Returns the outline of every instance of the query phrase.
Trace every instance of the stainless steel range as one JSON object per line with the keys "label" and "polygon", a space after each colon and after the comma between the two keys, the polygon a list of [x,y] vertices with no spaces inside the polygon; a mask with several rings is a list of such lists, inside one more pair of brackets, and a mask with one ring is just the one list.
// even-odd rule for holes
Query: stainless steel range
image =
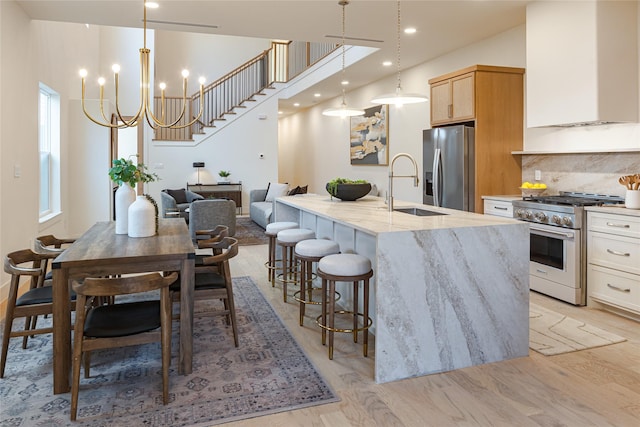
{"label": "stainless steel range", "polygon": [[583,207],[625,203],[623,197],[574,192],[561,192],[556,196],[534,196],[512,201],[514,218],[532,223],[530,227],[530,289],[576,305],[586,305],[586,213]]}

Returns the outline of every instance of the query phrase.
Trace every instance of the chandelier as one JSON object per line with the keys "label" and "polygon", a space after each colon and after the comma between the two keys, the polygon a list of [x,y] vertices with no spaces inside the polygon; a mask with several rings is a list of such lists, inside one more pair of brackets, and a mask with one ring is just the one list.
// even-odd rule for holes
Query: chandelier
{"label": "chandelier", "polygon": [[338,4],[342,6],[342,74],[343,78],[342,83],[342,102],[340,108],[332,108],[326,109],[321,113],[327,116],[344,117],[362,116],[365,112],[363,110],[347,107],[345,90],[344,86],[349,82],[344,78],[345,74],[345,7],[349,4],[349,0],[339,0]]}
{"label": "chandelier", "polygon": [[185,115],[187,104],[188,70],[182,70],[183,86],[182,107],[178,118],[173,121],[166,123],[165,93],[166,85],[162,82],[159,86],[161,93],[161,110],[160,117],[156,117],[152,111],[150,97],[150,65],[149,60],[150,50],[146,46],[146,34],[147,28],[146,7],[157,7],[156,3],[150,3],[143,0],[143,29],[144,39],[143,48],[139,49],[140,55],[140,105],[136,114],[126,121],[121,113],[119,105],[119,77],[120,67],[117,63],[111,67],[114,74],[115,94],[115,104],[116,114],[120,123],[114,124],[106,117],[103,104],[105,79],[101,77],[97,80],[100,87],[100,111],[103,121],[92,117],[85,108],[85,80],[87,76],[87,69],[80,69],[80,75],[82,82],[82,106],[84,114],[93,122],[101,126],[112,128],[136,127],[144,118],[152,129],[160,128],[181,129],[191,126],[199,120],[203,113],[204,99],[204,77],[200,77],[199,81],[200,87],[200,93],[199,114],[187,124],[179,124]]}
{"label": "chandelier", "polygon": [[397,3],[397,86],[395,92],[381,95],[370,101],[375,104],[394,104],[397,106],[401,106],[405,104],[419,103],[428,101],[428,97],[424,95],[412,93],[404,93],[401,86],[400,67],[400,43],[401,23],[400,0],[398,0]]}

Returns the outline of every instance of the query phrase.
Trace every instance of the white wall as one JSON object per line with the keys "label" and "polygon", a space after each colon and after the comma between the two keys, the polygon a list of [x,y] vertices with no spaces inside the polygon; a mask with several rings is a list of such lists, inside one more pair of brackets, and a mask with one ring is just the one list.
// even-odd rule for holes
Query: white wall
{"label": "white wall", "polygon": [[[167,145],[160,143],[149,142],[147,149],[149,168],[160,176],[162,180],[149,184],[149,193],[159,201],[159,194],[162,189],[168,188],[172,189],[185,188],[186,183],[195,183],[197,178],[197,170],[191,166],[193,162],[205,162],[205,167],[200,169],[200,182],[204,184],[216,183],[219,179],[218,171],[225,169],[231,172],[230,178],[232,182],[242,181],[244,213],[248,213],[249,190],[266,188],[267,183],[278,181],[277,100],[274,96],[257,105],[247,109],[240,120],[233,121],[212,137],[195,146],[186,146],[182,144]],[[264,159],[259,158],[260,153],[264,153]],[[258,116],[267,116],[263,120]]]}
{"label": "white wall", "polygon": [[157,83],[164,81],[167,85],[167,96],[182,96],[182,80],[181,73],[183,69],[188,69],[190,73],[187,95],[191,95],[199,91],[198,80],[201,75],[206,78],[206,85],[225,75],[239,66],[270,48],[270,41],[265,39],[226,36],[197,33],[187,33],[168,31],[155,31],[155,68],[157,72],[155,79]]}
{"label": "white wall", "polygon": [[[349,158],[349,120],[321,116],[322,110],[336,104],[335,99],[315,106],[298,114],[282,118],[279,125],[280,163],[279,175],[281,180],[298,185],[309,185],[309,191],[321,194],[325,193],[324,187],[327,181],[336,177],[367,180],[376,184],[383,196],[388,189],[388,168],[383,166],[351,166]],[[402,88],[408,92],[429,93],[428,80],[433,77],[475,64],[499,65],[517,67],[525,67],[525,27],[521,26],[504,33],[407,70],[401,71]],[[430,103],[404,105],[400,108],[389,106],[389,159],[399,152],[409,153],[417,160],[422,177],[422,130],[430,127]],[[396,85],[396,75],[347,93],[348,106],[366,108],[372,105],[370,101],[374,96],[392,91]],[[422,203],[421,185],[417,188],[413,187],[410,180],[399,180],[394,185],[394,198]],[[400,158],[394,167],[396,172],[411,171],[409,161]]]}

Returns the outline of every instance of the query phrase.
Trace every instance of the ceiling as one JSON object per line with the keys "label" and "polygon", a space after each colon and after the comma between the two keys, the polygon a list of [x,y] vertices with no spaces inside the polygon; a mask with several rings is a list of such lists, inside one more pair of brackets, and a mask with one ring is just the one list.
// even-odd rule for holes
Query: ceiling
{"label": "ceiling", "polygon": [[[295,0],[279,1],[257,0],[156,0],[161,7],[147,12],[148,28],[283,40],[340,43],[342,31],[342,9],[337,0]],[[401,34],[401,68],[408,68],[525,23],[525,10],[528,0],[472,0],[460,1],[402,0],[401,5],[401,27],[415,27],[418,31],[412,35]],[[393,74],[397,73],[397,2],[393,0],[351,0],[346,9],[346,43],[379,48],[377,52],[348,68],[349,91]],[[142,0],[18,0],[17,2],[32,19],[128,27],[142,27]],[[339,73],[290,99],[280,101],[280,108],[290,111],[294,102],[300,102],[301,108],[341,95],[340,77]],[[381,63],[386,60],[393,61],[393,66],[383,67]],[[315,98],[313,93],[320,93],[321,97]]]}

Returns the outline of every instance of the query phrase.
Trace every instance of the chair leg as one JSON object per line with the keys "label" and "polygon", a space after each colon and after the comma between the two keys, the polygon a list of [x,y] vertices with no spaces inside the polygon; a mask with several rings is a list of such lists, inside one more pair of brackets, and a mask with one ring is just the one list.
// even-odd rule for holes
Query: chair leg
{"label": "chair leg", "polygon": [[229,315],[231,319],[231,323],[234,339],[235,348],[239,346],[239,339],[238,335],[237,322],[235,310],[235,305],[232,288],[228,286],[227,289],[227,300]]}
{"label": "chair leg", "polygon": [[364,357],[368,357],[368,328],[365,327],[368,326],[369,322],[369,280],[368,278],[364,280],[363,304],[364,322],[365,329],[363,331],[363,353]]}
{"label": "chair leg", "polygon": [[[72,365],[71,403],[70,414],[70,420],[75,421],[77,416],[78,400],[81,362],[83,356],[82,352],[83,332],[86,312],[81,309],[76,312],[76,324],[74,330],[74,339]],[[84,307],[86,301],[83,296],[79,296],[80,307]],[[86,369],[85,371],[85,377],[87,374]],[[89,355],[85,355],[86,358]]]}
{"label": "chair leg", "polygon": [[331,296],[328,303],[329,318],[328,323],[329,321],[329,359],[332,360],[333,358],[334,345],[335,313],[335,298],[333,297],[335,294],[335,281],[329,279],[329,293]]}
{"label": "chair leg", "polygon": [[358,337],[358,330],[357,332],[358,324],[358,310],[359,302],[358,304],[359,298],[359,286],[358,288],[359,282],[354,280],[353,285],[353,290],[354,294],[353,299],[353,339],[354,343],[357,343]]}
{"label": "chair leg", "polygon": [[168,404],[169,400],[169,369],[171,358],[171,337],[172,325],[171,314],[172,304],[167,287],[161,290],[161,302],[162,306],[161,313],[161,337],[162,359],[163,392],[163,404]]}
{"label": "chair leg", "polygon": [[2,351],[0,361],[0,378],[4,378],[5,367],[7,358],[9,341],[12,327],[13,319],[13,311],[11,307],[8,307],[8,312],[5,321],[4,331],[2,343]]}
{"label": "chair leg", "polygon": [[87,351],[83,353],[84,371],[84,377],[86,378],[90,378],[90,374],[91,356],[91,351]]}
{"label": "chair leg", "polygon": [[305,305],[304,301],[306,297],[306,282],[305,284],[307,273],[306,275],[307,269],[307,261],[300,261],[301,268],[300,277],[301,277],[300,284],[300,291],[299,296],[300,294],[299,313],[299,325],[303,326],[304,321],[305,309]]}
{"label": "chair leg", "polygon": [[[322,326],[327,326],[327,291],[328,293],[327,284],[327,280],[323,277],[321,283],[322,291],[322,295],[321,310],[322,308],[321,317]],[[326,345],[326,330],[324,327],[320,329],[322,329],[322,345]]]}
{"label": "chair leg", "polygon": [[[24,330],[27,331],[31,329],[32,317],[33,316],[26,316],[25,321]],[[29,339],[28,335],[24,335],[23,338],[22,349],[26,349],[27,347],[28,337]]]}

